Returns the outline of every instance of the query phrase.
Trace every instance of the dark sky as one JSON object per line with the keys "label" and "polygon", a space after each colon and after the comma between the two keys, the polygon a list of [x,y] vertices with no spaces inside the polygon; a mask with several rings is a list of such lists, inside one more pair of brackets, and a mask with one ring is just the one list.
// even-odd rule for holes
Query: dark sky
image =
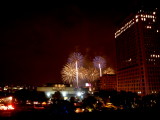
{"label": "dark sky", "polygon": [[[144,2],[139,0],[134,0],[124,1],[120,0],[116,1],[94,1],[88,2],[84,1],[75,2],[69,1],[65,2],[63,1],[48,3],[7,3],[1,4],[0,13],[0,49],[1,53],[0,60],[0,85],[9,84],[22,85],[27,84],[36,85],[40,85],[51,82],[62,82],[60,73],[64,65],[65,65],[70,54],[76,51],[81,52],[83,56],[88,56],[88,59],[92,60],[95,56],[104,56],[107,62],[107,67],[111,67],[115,69],[116,66],[115,61],[115,47],[114,34],[116,26],[122,20],[131,12],[135,12]],[[151,3],[148,2],[147,5]]]}

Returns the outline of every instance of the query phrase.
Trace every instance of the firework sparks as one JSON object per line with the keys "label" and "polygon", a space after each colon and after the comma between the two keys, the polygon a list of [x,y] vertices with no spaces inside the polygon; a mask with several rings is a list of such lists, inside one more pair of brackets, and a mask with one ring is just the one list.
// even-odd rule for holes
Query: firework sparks
{"label": "firework sparks", "polygon": [[103,73],[106,74],[115,74],[115,70],[113,68],[109,67],[106,69],[105,69]]}
{"label": "firework sparks", "polygon": [[87,78],[89,82],[93,82],[98,79],[99,75],[99,72],[97,71],[98,70],[92,67],[91,67],[88,69]]}
{"label": "firework sparks", "polygon": [[96,68],[99,68],[100,72],[100,78],[102,75],[102,69],[106,66],[106,62],[104,58],[100,56],[97,56],[93,59],[93,63]]}
{"label": "firework sparks", "polygon": [[79,70],[79,79],[83,80],[87,79],[88,74],[88,70],[86,68],[82,67],[80,67]]}
{"label": "firework sparks", "polygon": [[[76,80],[76,69],[74,64],[69,63],[65,65],[61,72],[62,78],[62,79],[64,83],[75,84]],[[78,75],[78,79],[81,80],[81,81],[86,79],[87,77],[86,78],[87,74],[87,70],[83,67],[79,67],[81,68],[78,68],[79,74]]]}
{"label": "firework sparks", "polygon": [[72,53],[68,59],[68,62],[71,63],[75,64],[75,67],[76,65],[75,63],[77,62],[77,68],[78,67],[82,66],[83,62],[83,55],[82,57],[81,53],[75,52],[73,54]]}
{"label": "firework sparks", "polygon": [[79,74],[78,68],[82,65],[83,61],[83,55],[82,57],[81,53],[75,52],[69,57],[68,62],[74,64],[75,64],[76,76],[77,84],[77,88],[79,88],[78,81],[79,83],[78,79],[79,77],[78,73]]}
{"label": "firework sparks", "polygon": [[73,83],[74,80],[75,82],[76,76],[76,70],[74,64],[68,63],[70,64],[66,64],[62,70],[61,75],[62,73],[62,80],[66,83]]}

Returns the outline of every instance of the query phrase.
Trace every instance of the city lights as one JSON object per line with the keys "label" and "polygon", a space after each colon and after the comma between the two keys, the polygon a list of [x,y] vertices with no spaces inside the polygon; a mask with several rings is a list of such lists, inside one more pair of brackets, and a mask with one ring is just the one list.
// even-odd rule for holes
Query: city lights
{"label": "city lights", "polygon": [[[142,13],[144,12],[140,11],[141,12],[136,15],[135,16],[133,19],[128,22],[118,30],[115,32],[115,38],[116,38],[125,31],[129,28],[136,23],[140,22],[138,21],[140,20],[145,22],[146,20],[151,19],[152,19],[152,22],[155,22],[156,21],[156,17],[155,16],[156,12],[153,12],[153,14],[144,14]],[[151,29],[151,26],[148,26],[145,28],[150,29]]]}
{"label": "city lights", "polygon": [[160,10],[153,6],[160,7],[159,1],[139,0],[124,1],[120,0],[116,1],[70,1],[59,1],[55,0],[50,4],[42,2],[42,6],[38,5],[39,2],[34,5],[28,6],[25,1],[25,5],[18,3],[16,6],[7,2],[6,6],[1,5],[0,40],[1,55],[0,96],[0,120],[6,119],[15,120],[38,120],[42,119],[51,120],[95,120],[116,119],[115,117],[122,120],[131,118],[136,119],[144,118],[158,119],[160,111],[160,21]]}

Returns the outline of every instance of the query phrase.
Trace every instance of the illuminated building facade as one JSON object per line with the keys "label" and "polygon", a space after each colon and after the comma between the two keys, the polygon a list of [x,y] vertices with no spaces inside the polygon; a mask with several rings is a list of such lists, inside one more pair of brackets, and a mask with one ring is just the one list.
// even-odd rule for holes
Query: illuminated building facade
{"label": "illuminated building facade", "polygon": [[116,46],[117,68],[117,90],[119,91],[123,90],[124,91],[128,91],[135,92],[142,96],[145,95],[160,92],[160,40],[159,25],[159,21],[157,13],[157,9],[151,11],[141,10],[136,14],[130,16],[123,22],[119,28],[115,33]]}
{"label": "illuminated building facade", "polygon": [[65,100],[69,99],[71,97],[75,97],[77,96],[83,98],[83,94],[88,93],[88,89],[82,88],[79,90],[75,89],[72,85],[68,84],[47,84],[47,85],[39,87],[37,87],[37,91],[42,92],[44,92],[48,98],[51,98],[54,93],[58,91],[61,93]]}
{"label": "illuminated building facade", "polygon": [[11,86],[7,85],[6,86],[0,87],[0,91],[8,93],[16,93],[14,92],[21,90],[25,90],[23,89],[32,91],[36,90],[36,87],[34,86],[24,86],[26,85],[22,86],[17,86],[9,85]]}
{"label": "illuminated building facade", "polygon": [[116,75],[114,74],[104,74],[100,79],[100,84],[99,82],[100,86],[100,90],[117,90],[117,88]]}

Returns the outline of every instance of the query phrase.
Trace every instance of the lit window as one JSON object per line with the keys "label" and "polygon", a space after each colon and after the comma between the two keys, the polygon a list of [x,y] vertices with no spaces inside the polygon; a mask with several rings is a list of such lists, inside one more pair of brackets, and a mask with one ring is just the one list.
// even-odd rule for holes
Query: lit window
{"label": "lit window", "polygon": [[153,22],[155,22],[155,19],[153,19]]}
{"label": "lit window", "polygon": [[147,29],[151,29],[151,26],[146,26]]}
{"label": "lit window", "polygon": [[136,22],[138,22],[138,19],[136,19]]}
{"label": "lit window", "polygon": [[130,62],[131,62],[132,59],[131,58],[127,61]]}

